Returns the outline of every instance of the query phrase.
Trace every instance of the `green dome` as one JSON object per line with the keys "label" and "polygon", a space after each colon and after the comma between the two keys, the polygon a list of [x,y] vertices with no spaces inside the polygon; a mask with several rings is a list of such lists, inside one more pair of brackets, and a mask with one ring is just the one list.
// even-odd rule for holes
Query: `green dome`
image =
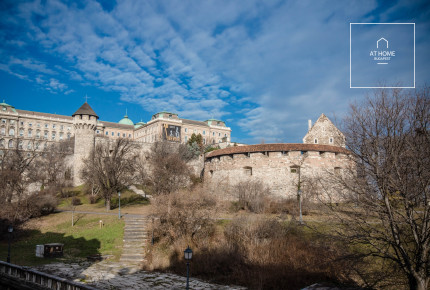
{"label": "green dome", "polygon": [[119,121],[119,124],[131,125],[133,126],[134,124],[132,120],[127,117],[129,116],[125,115],[124,118]]}
{"label": "green dome", "polygon": [[135,129],[136,129],[146,124],[141,120],[141,121],[137,123],[134,125]]}

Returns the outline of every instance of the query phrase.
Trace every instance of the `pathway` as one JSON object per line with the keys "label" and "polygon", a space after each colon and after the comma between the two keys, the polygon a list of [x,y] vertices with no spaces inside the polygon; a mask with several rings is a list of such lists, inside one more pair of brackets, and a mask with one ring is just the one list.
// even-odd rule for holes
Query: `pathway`
{"label": "pathway", "polygon": [[149,222],[147,217],[141,216],[142,217],[134,216],[132,217],[126,216],[125,219],[124,235],[123,240],[123,249],[120,261],[125,264],[129,264],[140,265],[145,262],[146,251],[146,247],[149,241],[149,237],[148,230],[146,226]]}

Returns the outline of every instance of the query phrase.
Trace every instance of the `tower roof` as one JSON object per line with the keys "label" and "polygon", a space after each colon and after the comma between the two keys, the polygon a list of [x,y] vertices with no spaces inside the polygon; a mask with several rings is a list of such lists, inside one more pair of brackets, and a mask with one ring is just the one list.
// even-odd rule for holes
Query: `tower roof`
{"label": "tower roof", "polygon": [[94,117],[99,118],[98,116],[86,101],[72,116],[79,115],[85,115],[96,116]]}

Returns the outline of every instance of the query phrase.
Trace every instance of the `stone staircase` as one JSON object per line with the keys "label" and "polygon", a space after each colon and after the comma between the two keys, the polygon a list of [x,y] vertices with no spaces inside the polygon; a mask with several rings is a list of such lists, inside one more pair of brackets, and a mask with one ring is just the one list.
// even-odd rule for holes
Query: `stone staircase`
{"label": "stone staircase", "polygon": [[146,246],[150,241],[149,234],[147,230],[146,226],[149,222],[148,217],[125,217],[125,222],[123,244],[123,250],[122,254],[120,258],[120,262],[126,264],[140,265],[145,262],[146,250]]}

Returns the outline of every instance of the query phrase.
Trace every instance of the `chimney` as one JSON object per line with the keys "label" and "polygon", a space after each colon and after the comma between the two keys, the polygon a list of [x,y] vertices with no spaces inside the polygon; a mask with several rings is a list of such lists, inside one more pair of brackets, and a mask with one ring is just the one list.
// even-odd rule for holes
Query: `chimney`
{"label": "chimney", "polygon": [[310,130],[312,126],[312,122],[310,118],[308,121],[308,130]]}

